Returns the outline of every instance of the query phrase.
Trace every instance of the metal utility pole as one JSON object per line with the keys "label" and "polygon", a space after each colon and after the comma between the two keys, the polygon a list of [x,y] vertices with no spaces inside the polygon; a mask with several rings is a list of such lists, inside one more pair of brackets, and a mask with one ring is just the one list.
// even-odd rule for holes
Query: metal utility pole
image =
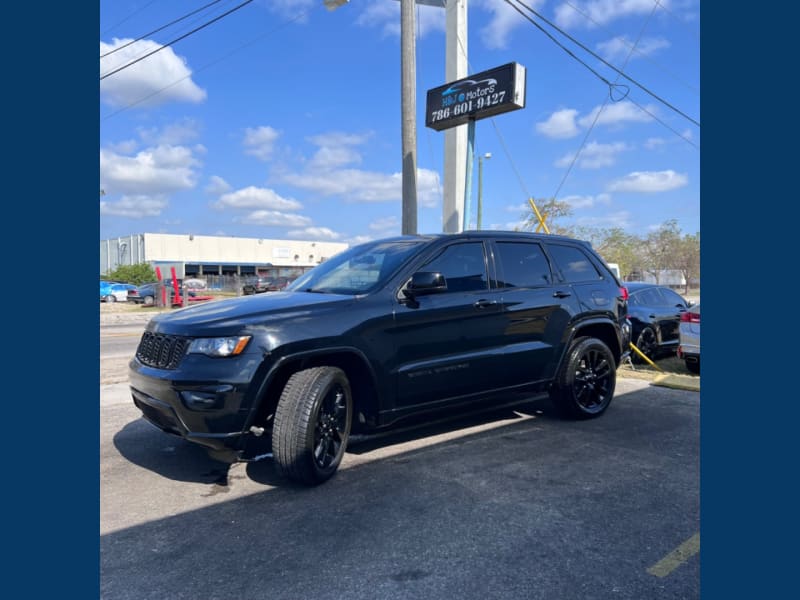
{"label": "metal utility pole", "polygon": [[[457,233],[462,231],[462,221],[465,216],[465,196],[467,163],[468,125],[461,125],[445,131],[443,199],[443,233]],[[447,82],[458,80],[467,76],[467,0],[446,0],[446,53],[445,77]]]}
{"label": "metal utility pole", "polygon": [[402,98],[401,105],[402,119],[402,235],[417,235],[417,171],[416,148],[416,81],[415,16],[415,0],[401,0],[401,88]]}
{"label": "metal utility pole", "polygon": [[478,185],[477,208],[477,229],[482,230],[482,178],[483,162],[484,158],[488,160],[492,155],[488,152],[478,157]]}

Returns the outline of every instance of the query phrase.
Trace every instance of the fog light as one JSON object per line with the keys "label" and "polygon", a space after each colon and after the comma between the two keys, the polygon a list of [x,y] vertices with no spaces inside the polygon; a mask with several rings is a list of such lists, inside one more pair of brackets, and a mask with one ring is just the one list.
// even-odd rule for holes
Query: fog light
{"label": "fog light", "polygon": [[180,392],[181,399],[187,408],[195,410],[207,410],[218,409],[223,406],[223,395],[220,393],[227,390],[220,389],[215,391],[203,391],[189,390]]}

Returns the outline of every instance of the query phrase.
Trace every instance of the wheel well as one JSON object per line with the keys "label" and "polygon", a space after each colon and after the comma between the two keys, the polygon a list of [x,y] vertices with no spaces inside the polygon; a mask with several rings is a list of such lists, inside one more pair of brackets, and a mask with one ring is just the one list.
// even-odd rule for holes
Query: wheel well
{"label": "wheel well", "polygon": [[614,330],[613,324],[594,323],[588,324],[576,330],[574,338],[582,337],[586,336],[596,338],[604,342],[611,351],[617,365],[619,366],[621,355],[621,350],[619,340]]}
{"label": "wheel well", "polygon": [[377,414],[377,392],[371,371],[364,359],[354,352],[341,351],[329,354],[322,354],[291,359],[281,366],[275,374],[264,392],[253,423],[271,425],[271,419],[275,411],[282,392],[289,378],[298,371],[319,366],[330,366],[342,369],[345,373],[350,384],[353,400],[353,428],[358,429],[361,424],[359,417],[362,413],[366,422],[374,421]]}

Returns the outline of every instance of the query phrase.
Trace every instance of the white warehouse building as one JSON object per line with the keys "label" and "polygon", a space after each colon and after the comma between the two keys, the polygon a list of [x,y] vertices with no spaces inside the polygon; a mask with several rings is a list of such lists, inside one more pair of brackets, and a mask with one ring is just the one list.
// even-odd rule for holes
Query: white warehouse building
{"label": "white warehouse building", "polygon": [[350,246],[345,243],[195,235],[148,233],[142,233],[100,241],[100,276],[105,275],[120,266],[147,263],[154,268],[158,267],[168,277],[174,267],[178,278],[233,275],[244,276],[262,273],[278,276],[291,276],[299,274],[321,263]]}

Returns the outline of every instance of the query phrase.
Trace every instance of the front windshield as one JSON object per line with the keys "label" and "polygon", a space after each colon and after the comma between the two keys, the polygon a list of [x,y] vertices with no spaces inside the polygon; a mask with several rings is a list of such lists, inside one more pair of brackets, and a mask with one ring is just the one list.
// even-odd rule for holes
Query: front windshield
{"label": "front windshield", "polygon": [[365,294],[384,285],[400,266],[410,257],[422,248],[423,240],[394,240],[366,243],[346,250],[304,274],[292,283],[286,290],[291,291],[302,291],[351,295]]}

